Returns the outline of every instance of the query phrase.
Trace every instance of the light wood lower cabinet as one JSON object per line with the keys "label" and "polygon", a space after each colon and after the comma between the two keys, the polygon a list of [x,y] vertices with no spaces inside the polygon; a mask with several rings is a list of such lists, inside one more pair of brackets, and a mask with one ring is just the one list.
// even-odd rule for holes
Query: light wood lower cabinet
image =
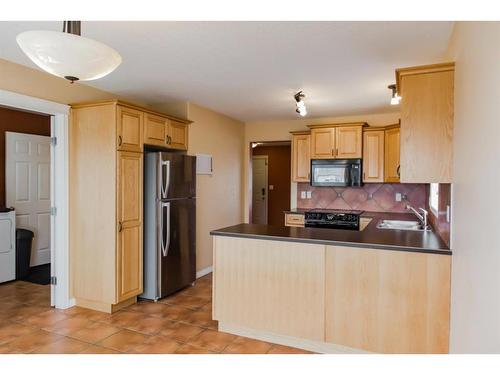
{"label": "light wood lower cabinet", "polygon": [[215,236],[214,241],[214,319],[224,322],[259,330],[313,340],[324,341],[324,258],[325,254],[323,245],[304,244],[288,242],[252,240],[229,237]]}
{"label": "light wood lower cabinet", "polygon": [[447,353],[449,338],[450,290],[451,256],[397,251],[366,249],[348,247],[326,246],[326,341],[332,343],[379,353]]}
{"label": "light wood lower cabinet", "polygon": [[294,227],[304,227],[305,225],[305,216],[304,214],[296,213],[285,213],[285,226]]}
{"label": "light wood lower cabinet", "polygon": [[143,220],[143,193],[142,189],[143,163],[143,153],[120,152],[119,151],[118,157],[117,200],[117,216],[118,220],[117,233],[117,271],[117,301],[121,302],[129,298],[142,293],[143,271],[143,260],[142,248],[143,230],[142,226]]}
{"label": "light wood lower cabinet", "polygon": [[338,246],[220,236],[214,236],[214,265],[213,316],[226,331],[245,335],[248,331],[252,337],[322,352],[351,351],[385,353],[448,353],[449,339],[450,289],[451,256],[434,254]]}

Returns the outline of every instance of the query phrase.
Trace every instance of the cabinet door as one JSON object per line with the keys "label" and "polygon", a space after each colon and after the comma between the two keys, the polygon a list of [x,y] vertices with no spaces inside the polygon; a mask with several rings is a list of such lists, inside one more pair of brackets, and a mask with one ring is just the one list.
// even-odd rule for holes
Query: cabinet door
{"label": "cabinet door", "polygon": [[117,149],[120,150],[127,151],[142,152],[143,148],[143,112],[125,107],[119,106],[117,108]]}
{"label": "cabinet door", "polygon": [[348,126],[344,127],[336,127],[336,145],[335,158],[342,159],[358,159],[362,157],[362,126]]}
{"label": "cabinet door", "polygon": [[150,114],[145,114],[144,137],[144,143],[146,144],[165,147],[167,144],[167,130],[168,125],[167,123],[167,119],[162,117]]}
{"label": "cabinet door", "polygon": [[330,159],[334,158],[335,146],[335,128],[317,128],[311,130],[311,159]]}
{"label": "cabinet door", "polygon": [[292,140],[292,181],[297,182],[309,182],[310,178],[310,134],[303,134],[299,135],[293,135]]}
{"label": "cabinet door", "polygon": [[167,147],[177,149],[184,150],[188,150],[188,125],[184,123],[172,120],[169,120],[168,130],[168,134],[169,138]]}
{"label": "cabinet door", "polygon": [[336,246],[326,246],[326,284],[325,291],[326,321],[325,337],[327,342],[378,353],[447,353],[449,339],[450,288],[451,256],[445,255]]}
{"label": "cabinet door", "polygon": [[143,188],[143,155],[140,153],[126,152],[118,152],[117,187],[117,252],[116,265],[117,283],[117,303],[142,293],[143,283],[143,248],[142,244]]}
{"label": "cabinet door", "polygon": [[401,183],[430,183],[435,182],[452,183],[453,139],[454,81],[454,74],[452,70],[410,75],[401,77]]}
{"label": "cabinet door", "polygon": [[385,172],[385,182],[400,182],[400,127],[396,128],[385,130],[385,164],[384,168]]}
{"label": "cabinet door", "polygon": [[384,130],[378,130],[374,131],[366,131],[363,135],[363,180],[365,183],[376,182],[384,182]]}

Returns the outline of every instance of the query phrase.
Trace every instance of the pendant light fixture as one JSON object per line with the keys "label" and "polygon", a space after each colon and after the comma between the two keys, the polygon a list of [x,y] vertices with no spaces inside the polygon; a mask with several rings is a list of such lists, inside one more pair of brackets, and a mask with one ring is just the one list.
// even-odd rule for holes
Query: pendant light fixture
{"label": "pendant light fixture", "polygon": [[104,77],[116,69],[121,64],[122,59],[118,52],[110,47],[100,42],[81,36],[81,21],[63,21],[63,32],[49,31],[27,31],[18,35],[16,39],[18,44],[24,53],[39,67],[49,73],[66,79],[71,82],[93,80]]}
{"label": "pendant light fixture", "polygon": [[393,105],[397,105],[400,103],[401,97],[398,95],[395,83],[388,86],[388,87],[392,92],[390,104]]}
{"label": "pendant light fixture", "polygon": [[303,98],[305,98],[305,93],[304,95],[303,91],[298,91],[294,96],[294,98],[296,102],[296,111],[299,115],[303,117],[307,115],[307,112]]}

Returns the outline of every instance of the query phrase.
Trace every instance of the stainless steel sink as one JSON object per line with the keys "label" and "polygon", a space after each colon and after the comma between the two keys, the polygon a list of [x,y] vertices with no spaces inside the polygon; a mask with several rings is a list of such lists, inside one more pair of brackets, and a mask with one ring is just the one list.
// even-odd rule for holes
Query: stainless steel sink
{"label": "stainless steel sink", "polygon": [[430,231],[430,228],[424,228],[419,221],[401,220],[380,220],[377,225],[377,229],[386,229],[399,230],[420,231]]}

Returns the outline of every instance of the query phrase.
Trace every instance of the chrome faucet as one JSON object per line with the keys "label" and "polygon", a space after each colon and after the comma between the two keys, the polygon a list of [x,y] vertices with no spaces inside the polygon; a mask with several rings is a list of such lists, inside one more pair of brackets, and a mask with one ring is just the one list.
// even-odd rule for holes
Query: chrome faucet
{"label": "chrome faucet", "polygon": [[[421,222],[423,226],[423,229],[426,230],[428,229],[428,211],[422,208],[418,208],[418,210],[408,204],[407,206],[406,204],[406,209],[412,211],[417,217]],[[419,213],[419,211],[421,212],[423,213]]]}

